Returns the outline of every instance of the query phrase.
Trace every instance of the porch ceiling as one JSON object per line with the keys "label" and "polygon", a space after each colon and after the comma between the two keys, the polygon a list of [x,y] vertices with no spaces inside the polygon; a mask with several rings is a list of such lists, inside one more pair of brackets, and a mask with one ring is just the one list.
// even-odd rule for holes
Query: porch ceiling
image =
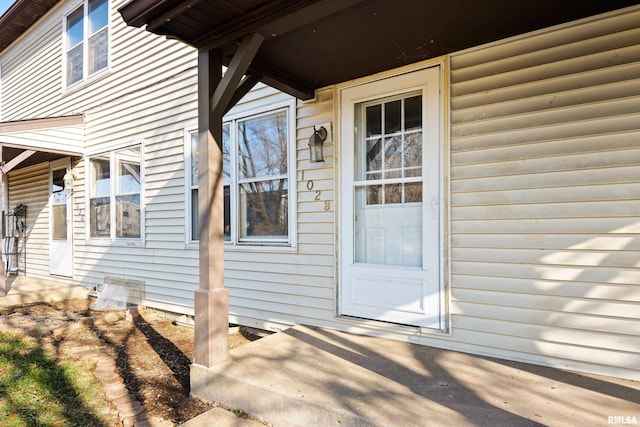
{"label": "porch ceiling", "polygon": [[263,35],[265,40],[250,67],[249,72],[259,75],[263,82],[303,99],[313,98],[315,89],[523,33],[636,4],[637,0],[603,0],[592,2],[581,0],[485,0],[454,0],[446,2],[433,0],[221,0],[214,1],[183,0],[131,0],[119,9],[128,25],[145,26],[148,31],[181,40],[198,48],[222,49],[228,63],[242,37],[253,32]]}

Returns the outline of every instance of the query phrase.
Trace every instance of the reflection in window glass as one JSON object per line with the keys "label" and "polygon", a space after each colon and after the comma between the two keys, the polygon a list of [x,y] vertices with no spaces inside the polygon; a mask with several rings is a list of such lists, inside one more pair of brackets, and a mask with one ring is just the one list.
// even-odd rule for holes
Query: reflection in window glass
{"label": "reflection in window glass", "polygon": [[67,54],[67,84],[72,84],[76,82],[81,80],[83,75],[83,46],[79,45],[71,49]]}
{"label": "reflection in window glass", "polygon": [[[97,156],[90,159],[90,169],[91,173],[89,214],[90,230],[90,237],[121,238],[141,238],[141,190],[142,186],[141,167],[141,150],[140,145],[114,152],[110,155]],[[112,186],[111,176],[115,176],[115,181]],[[116,224],[113,231],[111,224]]]}
{"label": "reflection in window glass", "polygon": [[107,26],[108,22],[108,0],[89,0],[88,5],[89,29],[89,34],[92,35],[101,29]]}
{"label": "reflection in window glass", "polygon": [[[224,123],[222,143],[224,194],[224,240],[233,243],[286,243],[289,239],[288,154],[289,135],[288,113],[287,109],[235,120]],[[198,240],[197,188],[196,181],[197,169],[194,165],[195,159],[193,153],[197,152],[197,138],[193,132],[191,139],[191,200],[191,240]]]}
{"label": "reflection in window glass", "polygon": [[121,151],[117,153],[118,163],[118,193],[140,193],[140,148],[132,148],[132,149]]}
{"label": "reflection in window glass", "polygon": [[95,73],[108,67],[108,19],[109,13],[108,0],[85,0],[84,4],[69,14],[66,18],[66,84],[71,85]]}
{"label": "reflection in window glass", "polygon": [[190,225],[191,235],[190,237],[193,242],[199,239],[199,213],[198,190],[199,181],[198,168],[198,161],[199,157],[198,148],[198,132],[190,132],[190,139],[190,193],[189,191],[190,203],[191,221]]}
{"label": "reflection in window glass", "polygon": [[140,210],[140,191],[141,187],[140,166],[140,147],[134,147],[116,152],[116,156],[118,167],[116,203],[116,238],[139,238],[141,221]]}
{"label": "reflection in window glass", "polygon": [[266,115],[238,122],[237,132],[238,148],[238,158],[240,179],[281,175],[287,173],[287,144],[288,138],[286,112],[280,112]]}
{"label": "reflection in window glass", "polygon": [[82,7],[80,7],[68,15],[67,20],[67,47],[71,48],[78,44],[82,42],[84,37],[84,11]]}
{"label": "reflection in window glass", "polygon": [[121,238],[140,238],[140,194],[131,194],[127,195],[116,196],[116,237]]}
{"label": "reflection in window glass", "polygon": [[240,188],[240,219],[241,228],[240,232],[242,238],[249,237],[286,238],[288,234],[288,192],[286,180],[263,181],[249,184],[242,184]]}
{"label": "reflection in window glass", "polygon": [[101,157],[99,158],[95,158],[91,160],[91,164],[93,173],[92,176],[92,189],[91,194],[94,196],[102,196],[110,194],[110,161],[108,157]]}
{"label": "reflection in window glass", "polygon": [[356,106],[356,115],[364,126],[364,135],[358,142],[355,152],[355,181],[368,181],[365,200],[367,205],[379,205],[422,202],[421,183],[423,157],[422,152],[422,96],[411,95],[404,97],[395,97]]}
{"label": "reflection in window glass", "polygon": [[108,47],[107,30],[106,28],[101,31],[89,39],[88,57],[89,75],[107,67],[108,63]]}
{"label": "reflection in window glass", "polygon": [[98,197],[90,199],[90,237],[110,237],[110,226],[111,222],[110,217],[110,197]]}

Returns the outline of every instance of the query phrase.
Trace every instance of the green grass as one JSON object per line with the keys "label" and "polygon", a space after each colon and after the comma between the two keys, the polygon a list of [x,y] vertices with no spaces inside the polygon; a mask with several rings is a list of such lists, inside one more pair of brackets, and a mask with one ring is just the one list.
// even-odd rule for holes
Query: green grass
{"label": "green grass", "polygon": [[96,415],[98,410],[96,402],[100,401],[101,388],[99,383],[90,372],[90,366],[66,362],[60,363],[41,349],[35,339],[18,337],[0,332],[0,427],[44,427],[77,426],[98,427],[107,425]]}

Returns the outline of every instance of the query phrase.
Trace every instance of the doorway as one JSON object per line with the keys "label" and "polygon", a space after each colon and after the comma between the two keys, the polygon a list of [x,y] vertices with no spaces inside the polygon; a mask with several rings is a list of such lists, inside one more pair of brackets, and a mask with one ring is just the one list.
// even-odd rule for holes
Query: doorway
{"label": "doorway", "polygon": [[67,277],[71,277],[73,268],[72,225],[72,194],[71,189],[65,181],[65,177],[70,171],[70,159],[66,158],[50,163],[50,170],[49,184],[50,228],[50,240],[49,249],[50,259],[49,268],[50,274]]}
{"label": "doorway", "polygon": [[440,67],[436,66],[342,89],[340,95],[341,146],[340,151],[341,202],[340,219],[340,271],[339,314],[407,325],[440,329],[442,324],[441,293],[441,195],[442,133],[440,77]]}

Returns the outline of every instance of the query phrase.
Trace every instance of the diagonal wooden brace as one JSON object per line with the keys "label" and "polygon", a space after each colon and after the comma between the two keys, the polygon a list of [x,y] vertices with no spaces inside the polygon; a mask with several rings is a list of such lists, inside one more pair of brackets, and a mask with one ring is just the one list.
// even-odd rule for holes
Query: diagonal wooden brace
{"label": "diagonal wooden brace", "polygon": [[253,33],[244,37],[234,55],[222,79],[216,89],[211,100],[211,114],[215,117],[222,116],[231,104],[232,99],[234,99],[234,95],[238,89],[243,78],[264,40],[263,36],[257,33]]}

